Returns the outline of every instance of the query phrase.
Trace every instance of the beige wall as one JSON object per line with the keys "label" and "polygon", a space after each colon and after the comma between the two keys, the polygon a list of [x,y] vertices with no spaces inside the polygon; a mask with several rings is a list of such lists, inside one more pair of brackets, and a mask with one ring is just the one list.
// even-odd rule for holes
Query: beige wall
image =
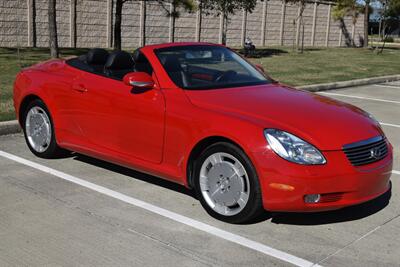
{"label": "beige wall", "polygon": [[[111,3],[112,0],[76,0],[75,25],[71,25],[71,0],[57,0],[57,20],[59,45],[63,47],[71,46],[75,41],[76,47],[108,47],[112,32],[109,23],[112,23],[112,17],[107,17],[115,12],[115,3]],[[298,6],[291,4],[286,4],[284,17],[282,13],[282,1],[276,0],[269,0],[264,14],[263,2],[259,1],[253,13],[248,13],[244,24],[243,11],[239,10],[229,17],[226,33],[227,46],[241,46],[243,35],[242,25],[246,24],[245,36],[249,36],[258,47],[262,44],[262,26],[263,16],[266,16],[265,37],[263,42],[267,45],[277,45],[281,44],[289,46],[295,42],[298,26],[292,22],[298,17]],[[122,42],[124,47],[138,47],[144,37],[146,45],[167,42],[171,39],[170,20],[165,11],[158,3],[150,1],[146,3],[145,29],[146,33],[143,37],[140,32],[141,10],[141,1],[125,2],[123,11],[122,34]],[[0,47],[27,46],[32,46],[32,27],[28,27],[32,10],[28,8],[33,0],[0,0]],[[341,33],[337,23],[332,17],[330,21],[329,34],[327,39],[329,4],[318,2],[314,19],[314,2],[309,2],[304,12],[304,41],[306,46],[326,46],[339,46],[339,42]],[[196,41],[197,14],[181,11],[181,16],[175,20],[174,41]],[[36,42],[38,47],[44,47],[48,45],[47,19],[47,0],[35,0],[36,12]],[[202,14],[200,29],[200,40],[208,42],[218,42],[220,38],[220,16]],[[355,42],[359,43],[359,36],[363,36],[363,19],[360,15],[356,27]],[[350,35],[352,30],[350,17],[345,19]],[[76,28],[76,38],[71,42],[71,29]],[[284,23],[283,32],[281,26],[282,18]],[[108,7],[113,6],[111,13]],[[342,45],[344,45],[344,38],[342,38]]]}

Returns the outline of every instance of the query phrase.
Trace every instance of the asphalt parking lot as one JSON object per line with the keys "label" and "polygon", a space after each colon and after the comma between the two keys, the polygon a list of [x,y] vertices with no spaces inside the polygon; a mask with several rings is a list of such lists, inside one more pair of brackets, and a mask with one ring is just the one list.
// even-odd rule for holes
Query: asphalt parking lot
{"label": "asphalt parking lot", "polygon": [[0,136],[0,266],[7,266],[182,266],[309,266],[316,264],[323,266],[400,266],[400,158],[400,82],[388,83],[321,92],[323,94],[356,105],[371,113],[380,121],[387,136],[395,148],[394,169],[392,176],[392,192],[367,203],[337,211],[311,214],[266,214],[257,222],[247,225],[231,225],[216,220],[207,215],[198,202],[188,190],[160,179],[87,157],[74,154],[67,158],[52,160],[41,160],[30,153],[21,134]]}

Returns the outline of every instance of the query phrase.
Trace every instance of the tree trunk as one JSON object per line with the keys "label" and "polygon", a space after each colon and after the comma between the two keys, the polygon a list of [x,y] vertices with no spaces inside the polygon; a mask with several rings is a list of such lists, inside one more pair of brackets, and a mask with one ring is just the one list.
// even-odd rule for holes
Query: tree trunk
{"label": "tree trunk", "polygon": [[175,30],[176,12],[176,6],[175,2],[172,2],[170,6],[169,14],[170,18],[169,31],[169,42],[174,42],[175,38]]}
{"label": "tree trunk", "polygon": [[342,33],[345,38],[345,43],[347,47],[350,47],[352,45],[352,41],[353,41],[351,36],[350,35],[344,22],[344,20],[343,18],[339,18],[339,26],[342,31]]}
{"label": "tree trunk", "polygon": [[36,47],[37,45],[37,39],[36,22],[36,1],[34,0],[32,0],[32,4],[31,9],[32,7],[32,47]]}
{"label": "tree trunk", "polygon": [[124,1],[122,0],[116,0],[115,20],[114,29],[114,49],[117,50],[121,50],[121,32],[122,14],[122,9]]}
{"label": "tree trunk", "polygon": [[364,47],[368,47],[369,40],[368,39],[369,21],[369,10],[370,0],[366,0],[365,3],[364,20]]}
{"label": "tree trunk", "polygon": [[50,54],[52,58],[58,58],[59,56],[59,52],[57,36],[56,14],[56,0],[49,0],[48,5],[48,15],[49,35],[49,40]]}

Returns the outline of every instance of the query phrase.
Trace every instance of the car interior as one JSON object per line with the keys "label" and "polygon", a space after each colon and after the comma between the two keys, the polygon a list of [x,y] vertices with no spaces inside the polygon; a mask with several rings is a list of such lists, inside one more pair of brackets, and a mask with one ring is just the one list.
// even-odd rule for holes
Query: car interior
{"label": "car interior", "polygon": [[[184,47],[179,50],[157,50],[156,54],[164,68],[173,82],[179,87],[187,89],[218,88],[265,83],[265,77],[261,76],[258,72],[245,66],[232,58],[232,55],[225,50],[220,51],[220,48],[200,47],[192,47],[185,49]],[[144,72],[152,75],[153,69],[150,63],[144,54],[138,49],[132,54],[125,51],[114,51],[110,53],[107,50],[99,48],[95,48],[88,51],[85,55],[67,60],[66,63],[75,68],[95,74],[121,81],[126,74],[130,72]]]}
{"label": "car interior", "polygon": [[130,72],[145,72],[152,76],[153,70],[150,63],[140,50],[138,48],[132,55],[125,51],[116,51],[109,53],[107,50],[99,48],[95,48],[90,50],[85,54],[76,58],[73,58],[66,61],[67,64],[78,69],[117,80],[122,80],[125,75]]}
{"label": "car interior", "polygon": [[171,79],[177,86],[186,89],[212,89],[251,85],[262,84],[267,82],[265,76],[261,74],[253,67],[247,63],[239,56],[228,49],[214,46],[187,46],[171,47],[156,49],[155,53]]}

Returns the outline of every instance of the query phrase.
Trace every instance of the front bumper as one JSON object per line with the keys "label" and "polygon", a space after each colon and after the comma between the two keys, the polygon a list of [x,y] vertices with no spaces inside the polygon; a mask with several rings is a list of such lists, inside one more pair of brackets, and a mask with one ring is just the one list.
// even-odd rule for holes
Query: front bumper
{"label": "front bumper", "polygon": [[[324,211],[338,209],[368,201],[377,197],[389,190],[393,158],[392,153],[392,146],[388,143],[389,153],[385,158],[375,163],[357,167],[352,166],[346,157],[343,151],[325,151],[323,153],[328,162],[323,165],[301,165],[289,162],[276,155],[271,151],[259,152],[252,155],[258,173],[262,191],[263,203],[264,208],[269,211],[302,212]],[[321,194],[321,201],[318,203],[305,203],[304,198],[306,194]]]}

